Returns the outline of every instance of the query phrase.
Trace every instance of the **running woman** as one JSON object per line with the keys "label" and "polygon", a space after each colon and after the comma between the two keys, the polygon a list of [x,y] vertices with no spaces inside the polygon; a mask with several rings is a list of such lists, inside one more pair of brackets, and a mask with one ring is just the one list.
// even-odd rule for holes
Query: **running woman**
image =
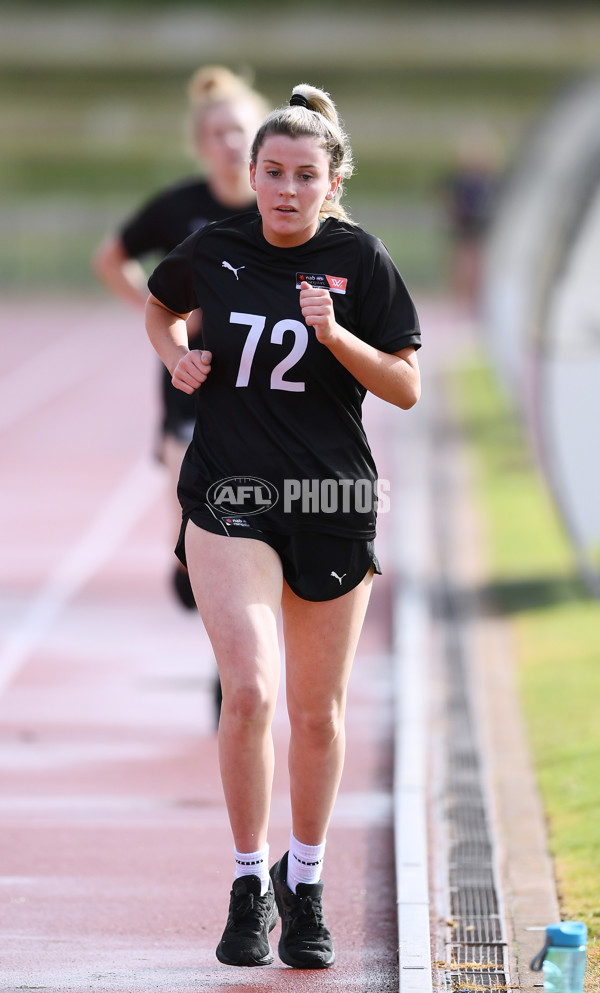
{"label": "running woman", "polygon": [[[215,652],[224,691],[218,742],[220,769],[234,844],[235,871],[227,922],[216,952],[219,961],[236,966],[264,966],[274,960],[268,934],[281,914],[280,959],[291,967],[321,970],[335,961],[334,943],[323,913],[321,874],[328,828],[342,772],[345,745],[344,716],[348,680],[375,573],[376,470],[362,425],[361,406],[367,390],[405,410],[415,405],[420,393],[418,319],[408,291],[382,242],[350,222],[341,204],[342,180],[352,173],[351,151],[333,102],[325,92],[304,83],[295,87],[289,105],[272,113],[258,130],[251,151],[250,179],[260,212],[213,224],[190,237],[161,262],[150,278],[146,323],[150,339],[182,393],[195,393],[197,414],[194,438],[182,465],[179,489],[183,518],[177,553],[188,566],[196,600]],[[274,761],[271,727],[280,673],[277,621],[281,609],[285,644],[287,704],[291,730],[288,756],[292,820],[289,850],[269,869],[268,829]],[[189,348],[186,320],[198,306],[203,312],[203,348]]]}
{"label": "running woman", "polygon": [[[257,202],[248,177],[249,148],[257,128],[269,111],[266,100],[241,77],[222,66],[207,66],[195,72],[188,83],[190,137],[193,155],[205,175],[188,178],[157,194],[129,219],[99,247],[94,256],[93,267],[97,276],[114,295],[143,311],[147,298],[146,275],[140,261],[152,256],[163,257],[194,231],[213,221],[223,219],[254,206]],[[161,387],[162,416],[159,455],[170,475],[176,535],[179,530],[181,516],[176,489],[182,459],[192,435],[195,416],[194,399],[173,386],[167,372],[163,367]],[[186,608],[196,608],[187,572],[179,562],[173,571],[173,588],[178,599]],[[197,312],[189,316],[188,330],[191,346],[200,346],[201,314]]]}

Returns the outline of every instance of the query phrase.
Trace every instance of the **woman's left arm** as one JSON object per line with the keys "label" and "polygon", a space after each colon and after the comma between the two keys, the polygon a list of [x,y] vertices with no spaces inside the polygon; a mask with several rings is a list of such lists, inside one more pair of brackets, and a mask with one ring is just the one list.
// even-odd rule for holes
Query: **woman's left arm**
{"label": "woman's left arm", "polygon": [[411,346],[392,354],[382,351],[362,340],[336,323],[332,300],[328,290],[315,288],[306,283],[301,283],[300,303],[305,323],[315,329],[316,337],[367,390],[382,399],[407,410],[418,401],[420,394],[420,373],[415,349]]}

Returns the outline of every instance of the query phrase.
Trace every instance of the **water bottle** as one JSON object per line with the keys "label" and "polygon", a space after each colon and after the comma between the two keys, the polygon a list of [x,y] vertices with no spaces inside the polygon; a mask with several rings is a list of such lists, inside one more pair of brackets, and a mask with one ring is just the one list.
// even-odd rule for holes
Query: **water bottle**
{"label": "water bottle", "polygon": [[531,961],[530,968],[534,971],[543,971],[545,993],[583,993],[586,959],[587,929],[585,923],[573,921],[567,921],[550,925],[546,929],[546,938],[544,946],[538,955]]}

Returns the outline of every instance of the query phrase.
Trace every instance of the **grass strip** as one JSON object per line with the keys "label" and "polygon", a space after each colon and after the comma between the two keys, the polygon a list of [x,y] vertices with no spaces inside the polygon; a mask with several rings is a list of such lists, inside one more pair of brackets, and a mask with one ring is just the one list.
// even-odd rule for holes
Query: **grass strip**
{"label": "grass strip", "polygon": [[600,601],[592,598],[576,574],[573,556],[548,489],[532,456],[525,432],[482,355],[476,353],[452,372],[450,383],[456,412],[475,467],[476,496],[487,532],[487,556],[492,591],[498,611],[508,616],[514,629],[518,655],[518,675],[527,729],[547,822],[562,917],[585,921],[589,930],[589,947],[586,991],[596,993],[600,988]]}

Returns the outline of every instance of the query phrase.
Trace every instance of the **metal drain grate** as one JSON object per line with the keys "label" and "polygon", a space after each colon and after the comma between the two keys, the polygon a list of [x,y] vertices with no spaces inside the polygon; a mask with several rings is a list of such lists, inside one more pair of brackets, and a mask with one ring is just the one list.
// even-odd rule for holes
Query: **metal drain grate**
{"label": "metal drain grate", "polygon": [[483,987],[487,989],[496,988],[502,988],[506,985],[505,978],[504,956],[502,946],[490,946],[486,944],[464,946],[458,944],[449,946],[450,960],[445,969],[448,976],[453,990],[471,990]]}
{"label": "metal drain grate", "polygon": [[503,937],[502,924],[498,915],[490,915],[483,917],[470,916],[466,916],[458,920],[451,919],[448,924],[450,935],[447,940],[450,946],[457,944],[468,945],[476,945],[480,944],[489,945],[494,947],[498,944],[502,944]]}
{"label": "metal drain grate", "polygon": [[452,591],[447,586],[444,592],[442,618],[446,636],[444,658],[446,684],[449,688],[446,701],[446,733],[448,742],[445,781],[445,822],[448,842],[447,861],[449,918],[446,924],[445,947],[445,964],[438,962],[446,987],[453,991],[502,990],[507,988],[506,942],[494,860],[494,847],[483,786],[477,739],[471,708],[465,649],[461,628],[463,621],[452,596]]}
{"label": "metal drain grate", "polygon": [[467,948],[461,943],[450,946],[451,954],[451,962],[455,962],[458,965],[478,964],[483,965],[492,970],[504,969],[504,963],[503,950],[501,945],[490,946],[486,943],[469,945]]}
{"label": "metal drain grate", "polygon": [[440,984],[453,991],[506,990],[509,984],[506,939],[495,860],[495,850],[481,765],[479,744],[471,694],[469,667],[469,612],[472,599],[461,594],[452,582],[449,564],[461,549],[453,548],[452,513],[448,513],[448,504],[453,498],[453,452],[443,421],[438,427],[436,473],[433,489],[436,496],[435,515],[441,578],[435,599],[436,615],[439,623],[441,668],[444,760],[440,786],[444,800],[441,811],[446,857],[442,885],[446,892],[447,917],[443,933],[439,935],[439,949],[445,959],[436,963]]}

